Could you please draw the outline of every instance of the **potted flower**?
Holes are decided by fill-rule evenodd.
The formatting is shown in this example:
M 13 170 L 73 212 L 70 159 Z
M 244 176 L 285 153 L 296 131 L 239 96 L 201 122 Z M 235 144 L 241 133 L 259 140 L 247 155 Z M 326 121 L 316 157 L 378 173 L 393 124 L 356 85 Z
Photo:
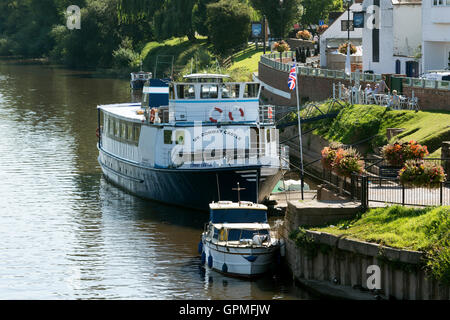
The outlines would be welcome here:
M 342 54 L 347 54 L 347 51 L 348 43 L 342 43 L 338 48 L 338 52 Z M 354 45 L 350 43 L 350 54 L 352 55 L 356 53 L 357 51 L 356 47 Z
M 328 29 L 328 25 L 324 24 L 325 25 L 322 25 L 318 27 L 317 26 L 316 32 L 320 35 Z
M 364 162 L 358 152 L 354 148 L 350 148 L 345 150 L 343 149 L 338 150 L 336 158 L 334 167 L 337 174 L 341 176 L 349 178 L 354 174 L 362 174 L 364 171 Z
M 384 157 L 391 166 L 396 167 L 402 167 L 407 160 L 420 160 L 429 154 L 426 146 L 423 146 L 417 143 L 417 141 L 412 140 L 404 143 L 395 142 L 397 143 L 385 145 L 382 149 L 382 153 Z
M 327 170 L 331 170 L 333 169 L 333 165 L 335 162 L 337 151 L 337 150 L 330 147 L 326 147 L 321 151 L 322 157 L 321 162 L 323 167 Z
M 282 53 L 285 52 L 289 51 L 290 49 L 289 45 L 283 40 L 282 40 L 278 42 L 275 42 L 273 46 L 273 50 L 280 52 L 280 62 L 282 62 Z
M 431 162 L 426 162 L 422 160 L 408 160 L 403 168 L 399 171 L 399 178 L 401 183 L 406 186 L 426 187 L 431 188 L 438 188 L 441 183 L 445 181 L 446 177 L 444 170 L 441 166 Z
M 310 40 L 312 38 L 312 34 L 307 30 L 302 30 L 298 32 L 297 31 L 296 37 L 299 39 L 306 40 Z

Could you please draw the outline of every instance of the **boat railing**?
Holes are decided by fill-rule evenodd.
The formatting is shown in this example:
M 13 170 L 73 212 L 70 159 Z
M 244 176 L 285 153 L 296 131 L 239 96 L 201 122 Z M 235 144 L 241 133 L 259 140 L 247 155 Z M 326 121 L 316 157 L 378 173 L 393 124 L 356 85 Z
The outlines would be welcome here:
M 275 106 L 271 105 L 261 105 L 259 109 L 259 119 L 260 123 L 269 124 L 271 124 L 275 122 Z
M 242 165 L 259 165 L 278 166 L 285 170 L 289 169 L 290 165 L 289 160 L 289 147 L 285 145 L 280 145 L 276 147 L 271 144 L 269 144 L 264 147 L 255 147 L 248 149 L 224 149 L 210 149 L 198 150 L 191 152 L 186 152 L 180 148 L 177 152 L 167 151 L 169 167 L 180 167 L 184 165 L 197 168 L 208 167 Z

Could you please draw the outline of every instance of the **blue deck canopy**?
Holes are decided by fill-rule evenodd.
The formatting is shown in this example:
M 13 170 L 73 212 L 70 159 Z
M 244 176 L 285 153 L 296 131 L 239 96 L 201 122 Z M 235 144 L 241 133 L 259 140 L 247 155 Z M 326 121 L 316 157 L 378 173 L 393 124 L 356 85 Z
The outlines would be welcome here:
M 267 211 L 259 209 L 243 208 L 231 208 L 229 209 L 210 209 L 210 220 L 213 224 L 224 223 L 267 223 Z

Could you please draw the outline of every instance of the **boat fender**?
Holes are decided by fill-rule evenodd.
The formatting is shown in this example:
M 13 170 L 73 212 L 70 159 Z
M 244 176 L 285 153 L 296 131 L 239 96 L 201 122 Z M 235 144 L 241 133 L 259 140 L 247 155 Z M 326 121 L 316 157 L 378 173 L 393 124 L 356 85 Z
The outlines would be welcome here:
M 244 110 L 241 108 L 237 109 L 237 108 L 229 112 L 229 118 L 232 122 L 233 120 L 234 122 L 233 111 L 238 110 L 241 118 L 241 120 L 243 120 L 245 115 Z
M 222 267 L 222 271 L 223 273 L 227 273 L 228 271 L 228 267 L 226 263 L 224 263 Z
M 218 111 L 220 115 L 221 114 L 223 113 L 223 110 L 217 107 L 214 107 L 211 112 L 211 115 L 209 119 L 211 122 L 216 123 L 219 121 L 213 117 L 212 114 L 212 113 L 216 111 L 217 113 Z
M 201 255 L 201 265 L 204 266 L 206 261 L 206 255 L 204 251 L 203 251 Z
M 211 268 L 212 268 L 213 264 L 213 258 L 210 254 L 209 256 L 208 259 L 208 267 Z
M 201 240 L 198 245 L 198 252 L 200 255 L 203 251 L 203 244 Z
M 149 120 L 152 124 L 155 120 L 156 114 L 156 109 L 154 108 L 152 108 L 150 112 L 150 120 Z

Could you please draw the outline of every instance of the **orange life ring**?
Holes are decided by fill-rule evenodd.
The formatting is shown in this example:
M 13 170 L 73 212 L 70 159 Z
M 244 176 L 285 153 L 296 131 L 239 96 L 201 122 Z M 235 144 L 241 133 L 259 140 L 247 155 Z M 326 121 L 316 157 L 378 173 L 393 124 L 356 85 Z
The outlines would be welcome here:
M 220 113 L 221 115 L 223 112 L 223 110 L 217 107 L 215 107 L 212 111 L 212 112 L 216 111 Z M 217 123 L 218 121 L 218 120 L 212 117 L 210 117 L 209 120 L 214 123 Z
M 241 108 L 237 109 L 239 110 L 241 118 L 243 119 L 245 115 L 244 110 Z M 230 111 L 229 114 L 229 119 L 232 121 L 234 121 L 233 113 L 232 112 L 234 111 Z
M 269 107 L 268 110 L 268 118 L 271 119 L 273 118 L 273 111 L 272 107 Z
M 155 121 L 156 113 L 156 109 L 154 108 L 152 108 L 150 112 L 150 122 L 154 123 L 153 122 Z

